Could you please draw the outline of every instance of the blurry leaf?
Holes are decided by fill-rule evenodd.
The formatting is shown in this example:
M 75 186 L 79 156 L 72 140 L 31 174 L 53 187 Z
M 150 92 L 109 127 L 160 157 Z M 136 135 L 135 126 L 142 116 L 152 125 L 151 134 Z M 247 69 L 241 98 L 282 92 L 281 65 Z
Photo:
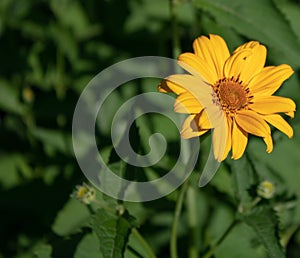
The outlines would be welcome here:
M 273 135 L 274 141 L 274 149 L 272 153 L 269 154 L 259 151 L 265 149 L 264 143 L 259 139 L 253 139 L 249 143 L 249 154 L 254 163 L 263 163 L 268 167 L 279 177 L 286 183 L 284 188 L 288 194 L 296 194 L 298 198 L 297 203 L 296 212 L 294 220 L 299 223 L 300 221 L 300 187 L 299 189 L 300 175 L 299 171 L 300 163 L 299 155 L 300 145 L 300 124 L 293 126 L 294 130 L 294 136 L 291 140 L 280 132 L 276 131 Z
M 284 14 L 285 18 L 289 21 L 290 25 L 298 39 L 299 42 L 300 40 L 300 18 L 299 20 L 300 14 L 300 8 L 299 3 L 294 2 L 287 0 L 273 0 L 273 1 L 280 11 Z
M 59 25 L 55 23 L 50 26 L 49 31 L 50 32 L 52 37 L 56 42 L 58 49 L 60 50 L 68 57 L 72 64 L 77 61 L 78 57 L 78 51 L 79 51 L 77 43 L 72 34 L 64 27 L 59 26 Z
M 278 91 L 275 95 L 292 98 L 296 103 L 300 103 L 300 86 L 299 88 L 300 83 L 299 76 L 298 78 L 297 74 L 295 74 L 290 78 L 280 87 Z
M 113 91 L 103 103 L 103 104 L 99 113 L 98 112 L 97 122 L 96 120 L 97 125 L 96 125 L 102 133 L 106 135 L 110 135 L 111 131 L 111 127 L 113 119 L 121 104 L 123 104 L 123 100 L 118 91 Z M 94 98 L 92 101 L 96 101 Z M 92 95 L 91 98 L 93 97 Z
M 230 233 L 224 240 L 217 249 L 215 254 L 215 258 L 241 258 L 239 257 L 246 258 L 266 258 L 268 257 L 264 247 L 260 243 L 257 239 L 257 235 L 254 230 L 244 223 L 238 223 Z M 222 223 L 221 219 L 218 223 Z
M 140 239 L 139 239 L 137 234 L 131 233 L 129 239 L 128 246 L 130 246 L 130 248 L 127 248 L 125 252 L 125 258 L 137 258 L 141 257 L 146 258 L 153 258 L 153 255 L 149 254 L 149 250 L 145 250 L 145 246 L 141 244 Z M 131 251 L 134 250 L 134 252 Z M 132 229 L 135 230 L 137 229 Z
M 222 164 L 221 165 L 216 174 L 212 180 L 210 184 L 211 184 L 215 187 L 221 192 L 227 194 L 232 197 L 234 196 L 234 192 L 232 184 L 232 179 L 226 166 Z
M 13 156 L 1 156 L 0 159 L 0 185 L 5 188 L 10 188 L 19 184 L 21 180 L 20 179 L 15 162 L 15 157 Z
M 93 24 L 89 22 L 88 18 L 89 18 L 83 7 L 78 1 L 71 0 L 63 0 L 65 1 L 57 0 L 51 0 L 50 3 L 52 10 L 56 15 L 59 22 L 66 28 L 70 28 L 75 35 L 77 39 L 86 39 L 98 34 L 99 34 L 100 30 L 100 24 Z
M 42 171 L 43 177 L 45 184 L 50 185 L 52 184 L 57 177 L 59 175 L 60 171 L 58 166 L 55 166 L 51 165 L 53 166 L 43 167 L 43 173 Z
M 52 246 L 48 244 L 41 244 L 39 245 L 38 245 L 34 251 L 35 257 L 36 258 L 50 258 L 52 257 L 51 253 L 52 255 Z
M 58 213 L 52 226 L 52 230 L 57 234 L 61 236 L 67 236 L 77 231 L 83 226 L 88 224 L 88 222 L 90 215 L 88 208 L 75 199 L 70 199 L 59 213 Z
M 23 22 L 23 26 L 21 28 L 25 36 L 29 38 L 39 39 L 43 39 L 44 38 L 46 33 L 45 29 L 42 24 L 39 24 L 28 20 Z M 41 43 L 40 41 L 39 43 Z
M 256 1 L 248 0 L 244 1 L 228 0 L 217 0 L 213 1 L 207 0 L 196 0 L 196 6 L 210 13 L 220 23 L 233 28 L 239 33 L 254 40 L 258 40 L 271 48 L 272 52 L 270 56 L 275 55 L 280 57 L 280 63 L 285 62 L 289 63 L 294 67 L 300 67 L 300 63 L 298 61 L 300 58 L 300 44 L 288 23 L 283 19 L 281 14 L 273 5 L 271 0 L 264 0 Z
M 30 12 L 33 1 L 19 0 L 20 1 L 12 0 L 3 0 L 1 1 L 0 2 L 0 20 L 4 19 L 3 20 L 3 21 L 10 24 L 11 25 L 15 25 L 15 26 L 19 25 L 20 21 Z
M 5 188 L 11 188 L 18 185 L 19 184 L 25 180 L 22 179 L 28 179 L 32 177 L 32 171 L 23 155 L 16 153 L 13 154 L 7 155 L 0 155 L 0 185 Z
M 42 83 L 40 86 L 39 83 L 45 80 L 43 73 L 43 68 L 41 63 L 40 56 L 41 53 L 44 49 L 44 45 L 40 42 L 36 42 L 32 47 L 28 53 L 27 58 L 28 63 L 30 67 L 30 71 L 26 74 L 26 80 L 30 82 L 31 83 L 39 85 L 39 87 L 44 88 L 48 84 Z
M 19 100 L 18 92 L 16 87 L 13 85 L 1 79 L 0 80 L 0 109 L 2 109 L 5 111 L 13 112 L 14 113 L 21 114 L 22 112 L 22 108 L 23 108 L 22 104 Z
M 155 0 L 149 1 L 141 0 L 143 1 L 130 1 L 130 15 L 125 25 L 125 30 L 129 32 L 134 32 L 145 28 L 152 31 L 157 31 L 161 29 L 162 23 L 159 21 L 163 20 L 168 20 L 169 16 L 169 10 L 168 1 Z M 151 23 L 148 21 L 151 20 Z
M 251 185 L 255 184 L 254 172 L 253 169 L 249 163 L 250 163 L 250 161 L 245 154 L 243 157 L 238 160 L 230 160 L 230 166 L 232 170 L 232 175 L 235 189 L 235 194 L 237 199 L 240 204 L 245 204 L 251 200 L 251 199 L 247 190 L 251 187 Z
M 69 154 L 73 152 L 72 147 L 71 139 L 71 135 L 69 135 L 64 132 L 56 130 L 52 130 L 40 128 L 35 128 L 30 132 L 38 139 L 43 143 L 46 151 L 51 155 L 53 152 L 58 151 L 65 154 Z
M 243 215 L 243 220 L 250 226 L 254 229 L 261 242 L 267 250 L 270 258 L 284 258 L 285 256 L 283 249 L 280 245 L 279 240 L 278 231 L 277 233 L 278 227 L 278 220 L 274 212 L 271 207 L 264 205 L 266 206 L 259 206 L 254 208 L 247 214 Z
M 132 225 L 131 227 L 131 221 L 126 219 L 122 216 L 118 216 L 114 214 L 110 213 L 103 209 L 99 209 L 94 216 L 91 223 L 92 228 L 97 235 L 100 241 L 100 248 L 104 258 L 120 258 L 124 257 L 124 253 Z
M 92 234 L 86 234 L 82 239 L 78 245 L 75 252 L 74 257 L 75 258 L 103 258 L 99 248 L 99 241 L 95 233 L 90 233 Z

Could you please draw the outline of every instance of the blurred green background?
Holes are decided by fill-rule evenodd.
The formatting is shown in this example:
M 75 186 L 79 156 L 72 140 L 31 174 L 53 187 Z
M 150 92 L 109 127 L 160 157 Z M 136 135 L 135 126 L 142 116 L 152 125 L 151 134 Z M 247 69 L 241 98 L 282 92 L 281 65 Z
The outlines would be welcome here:
M 100 71 L 117 62 L 132 57 L 150 55 L 172 57 L 172 23 L 169 0 L 0 0 L 0 219 L 0 258 L 51 257 L 103 257 L 102 237 L 90 221 L 91 217 L 88 207 L 69 197 L 76 185 L 86 180 L 78 167 L 72 148 L 71 127 L 73 112 L 80 94 L 89 81 Z M 273 133 L 275 147 L 272 154 L 266 154 L 263 142 L 252 136 L 244 158 L 236 162 L 227 159 L 211 183 L 201 190 L 197 187 L 202 161 L 206 160 L 210 137 L 205 137 L 197 168 L 193 175 L 178 228 L 179 244 L 179 257 L 187 257 L 196 245 L 198 258 L 216 241 L 235 216 L 238 205 L 252 198 L 250 189 L 264 179 L 270 179 L 276 186 L 276 198 L 263 203 L 264 215 L 256 214 L 246 223 L 239 224 L 215 251 L 216 258 L 237 257 L 282 257 L 269 251 L 277 247 L 278 232 L 287 252 L 286 257 L 299 257 L 300 249 L 300 158 L 300 115 L 297 111 L 295 119 L 289 120 L 295 131 L 295 137 L 290 140 L 278 131 Z M 249 40 L 258 40 L 268 47 L 268 64 L 274 65 L 288 62 L 296 72 L 277 94 L 292 98 L 300 107 L 300 85 L 299 80 L 300 58 L 300 10 L 299 1 L 294 0 L 189 0 L 179 0 L 174 3 L 178 34 L 182 51 L 192 51 L 192 41 L 202 34 L 214 33 L 223 36 L 231 50 Z M 169 257 L 170 230 L 178 191 L 162 199 L 144 204 L 122 204 L 136 219 L 136 225 L 158 257 Z M 114 111 L 129 97 L 144 91 L 156 91 L 158 79 L 132 82 L 136 90 L 121 89 L 111 95 L 110 113 L 98 135 L 105 146 L 102 151 L 109 157 L 112 148 L 109 130 Z M 136 123 L 135 138 L 140 139 L 141 151 L 147 151 L 148 135 L 158 130 L 169 133 L 167 140 L 178 151 L 179 133 L 169 129 L 169 122 L 154 116 Z M 122 255 L 128 258 L 149 257 L 135 237 L 125 233 L 124 240 L 127 246 L 122 246 Z M 173 165 L 178 154 L 174 149 L 166 154 L 169 161 L 152 168 L 158 175 Z M 110 206 L 116 206 L 117 202 L 97 193 Z M 259 232 L 262 224 L 266 227 L 266 232 Z M 252 219 L 262 223 L 253 226 Z M 118 167 L 120 162 L 109 160 Z

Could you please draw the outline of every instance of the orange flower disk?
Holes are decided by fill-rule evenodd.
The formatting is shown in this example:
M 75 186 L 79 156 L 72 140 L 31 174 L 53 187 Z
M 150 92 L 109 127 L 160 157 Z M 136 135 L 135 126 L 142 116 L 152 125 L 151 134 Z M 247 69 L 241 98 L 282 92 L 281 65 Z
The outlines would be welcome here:
M 293 74 L 292 68 L 288 65 L 270 66 L 265 67 L 267 49 L 257 41 L 250 41 L 237 48 L 231 55 L 225 42 L 219 35 L 209 35 L 209 37 L 201 36 L 193 42 L 194 53 L 184 53 L 179 56 L 178 61 L 179 65 L 191 74 L 175 74 L 164 79 L 159 86 L 159 92 L 173 92 L 178 95 L 174 105 L 175 112 L 190 114 L 183 123 L 181 133 L 182 138 L 189 138 L 199 136 L 213 128 L 213 140 L 214 156 L 220 162 L 227 157 L 230 150 L 232 150 L 232 159 L 239 159 L 244 153 L 248 140 L 248 133 L 263 138 L 267 146 L 266 152 L 271 153 L 273 145 L 269 123 L 289 137 L 293 137 L 293 128 L 277 113 L 283 113 L 293 118 L 296 108 L 295 104 L 291 99 L 278 96 L 272 96 L 279 88 L 285 80 Z

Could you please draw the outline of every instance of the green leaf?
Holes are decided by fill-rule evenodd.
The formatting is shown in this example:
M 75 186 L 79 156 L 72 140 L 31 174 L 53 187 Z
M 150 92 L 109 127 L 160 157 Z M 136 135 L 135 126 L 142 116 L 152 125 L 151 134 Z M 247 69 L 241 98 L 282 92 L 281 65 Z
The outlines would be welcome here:
M 79 230 L 83 226 L 88 224 L 88 222 L 90 215 L 88 208 L 75 199 L 70 199 L 60 212 L 58 213 L 52 226 L 52 230 L 57 234 L 61 236 L 67 236 Z
M 299 156 L 300 142 L 300 125 L 298 124 L 293 126 L 295 136 L 291 140 L 280 132 L 273 133 L 274 143 L 274 148 L 273 152 L 269 154 L 260 152 L 259 150 L 265 149 L 264 142 L 260 139 L 253 139 L 249 143 L 248 149 L 252 159 L 255 164 L 263 164 L 272 171 L 275 176 L 281 179 L 276 187 L 276 194 L 279 192 L 286 191 L 290 196 L 297 194 L 297 204 L 294 218 L 293 219 L 293 223 L 300 223 L 300 190 L 299 186 L 300 176 L 299 170 L 300 164 Z
M 32 178 L 33 174 L 32 170 L 28 164 L 28 162 L 24 156 L 25 155 L 21 155 L 18 153 L 12 153 L 10 154 L 0 154 L 0 185 L 5 188 L 11 188 L 16 186 L 25 181 L 23 180 Z
M 278 228 L 278 221 L 276 216 L 274 212 L 270 206 L 265 205 L 263 206 L 259 206 L 254 208 L 247 214 L 243 218 L 244 222 L 246 222 L 249 226 L 253 228 L 261 242 L 267 250 L 270 258 L 284 258 L 285 256 L 283 249 L 279 242 L 279 238 L 277 230 Z
M 71 135 L 70 135 L 65 132 L 57 130 L 52 130 L 40 128 L 35 128 L 31 130 L 32 134 L 38 139 L 43 142 L 45 150 L 49 156 L 55 152 L 56 151 L 58 151 L 62 153 L 67 154 L 73 153 L 71 139 Z
M 270 47 L 271 52 L 270 56 L 275 55 L 280 59 L 280 63 L 286 62 L 290 64 L 294 67 L 300 67 L 298 60 L 300 59 L 300 44 L 288 23 L 274 6 L 271 0 L 264 0 L 256 1 L 248 0 L 244 1 L 228 0 L 196 0 L 196 6 L 209 13 L 220 23 L 232 28 L 246 37 L 254 40 L 258 40 Z
M 213 185 L 215 187 L 222 193 L 228 194 L 230 197 L 234 196 L 232 184 L 232 181 L 227 167 L 223 164 L 221 164 L 221 165 L 213 179 L 212 178 L 211 185 Z
M 250 188 L 255 182 L 254 171 L 249 162 L 250 162 L 245 153 L 243 157 L 238 160 L 231 160 L 230 162 L 234 184 L 235 191 L 235 195 L 239 203 L 243 205 L 247 203 L 251 200 L 248 191 Z
M 273 1 L 278 8 L 284 15 L 287 20 L 288 20 L 293 31 L 297 37 L 300 42 L 300 29 L 299 31 L 300 23 L 300 18 L 299 20 L 300 12 L 300 8 L 299 4 L 297 4 L 291 1 L 283 0 L 273 0 Z
M 0 82 L 0 109 L 18 114 L 21 114 L 22 112 L 23 105 L 22 104 L 19 100 L 18 92 L 16 86 L 9 83 L 1 79 Z
M 244 258 L 267 258 L 266 252 L 264 247 L 260 245 L 257 245 L 258 241 L 256 232 L 245 223 L 238 223 L 228 235 L 220 245 L 217 249 L 215 254 L 215 258 L 241 257 Z M 219 223 L 224 223 L 221 217 Z
M 100 33 L 101 29 L 99 24 L 90 23 L 88 18 L 89 18 L 87 14 L 84 9 L 78 1 L 69 1 L 53 0 L 50 2 L 50 6 L 58 21 L 60 23 L 66 28 L 70 28 L 77 39 L 84 40 L 82 39 L 87 39 L 91 37 Z
M 52 257 L 51 253 L 52 255 L 52 246 L 48 244 L 41 244 L 39 245 L 38 245 L 34 251 L 34 254 L 36 258 L 50 258 Z
M 92 228 L 98 237 L 100 241 L 100 249 L 102 253 L 104 258 L 119 258 L 124 257 L 125 248 L 127 243 L 131 228 L 131 223 L 126 219 L 122 216 L 118 216 L 114 214 L 110 213 L 103 209 L 99 209 L 94 216 L 91 223 Z
M 74 257 L 75 258 L 103 258 L 99 248 L 99 242 L 96 234 L 94 233 L 90 233 L 92 234 L 86 234 L 82 239 L 78 245 L 75 252 Z

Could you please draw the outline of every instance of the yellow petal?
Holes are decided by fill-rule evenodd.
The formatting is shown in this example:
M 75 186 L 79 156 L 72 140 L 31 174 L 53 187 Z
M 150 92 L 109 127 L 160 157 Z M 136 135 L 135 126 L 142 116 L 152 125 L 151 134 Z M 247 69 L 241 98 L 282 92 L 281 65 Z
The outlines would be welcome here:
M 200 77 L 196 77 L 191 75 L 183 74 L 175 74 L 166 78 L 167 81 L 172 83 L 181 88 L 185 90 L 183 91 L 188 91 L 192 94 L 193 94 L 196 99 L 201 103 L 202 101 L 207 104 L 212 102 L 211 101 L 213 92 L 212 87 L 208 86 Z
M 294 118 L 294 111 L 290 111 L 288 112 L 284 112 L 284 113 L 292 118 Z
M 224 67 L 224 73 L 225 77 L 230 78 L 239 78 L 244 84 L 248 84 L 251 79 L 254 76 L 262 70 L 264 66 L 266 58 L 266 48 L 262 45 L 257 44 L 252 48 L 248 47 L 242 48 L 239 50 L 234 52 L 234 54 L 229 58 L 227 60 Z
M 227 119 L 223 114 L 222 121 L 217 127 L 213 129 L 212 142 L 213 140 L 213 150 L 215 159 L 219 162 L 220 162 L 224 159 L 224 155 L 226 147 L 226 143 L 228 131 L 227 123 Z
M 232 142 L 232 119 L 228 119 L 227 117 L 227 134 L 226 145 L 224 153 L 222 160 L 226 159 L 230 150 L 231 150 Z
M 257 136 L 264 137 L 265 137 L 271 134 L 270 128 L 267 123 L 266 123 L 262 117 L 253 111 L 249 110 L 244 110 L 239 112 L 238 112 L 236 116 L 235 117 L 236 122 L 245 132 L 250 133 Z
M 277 91 L 284 81 L 290 77 L 294 72 L 290 66 L 285 64 L 282 64 L 284 65 L 266 67 L 252 79 L 249 83 L 248 87 L 249 87 L 252 94 L 267 95 L 271 95 L 275 92 Z
M 182 128 L 180 133 L 182 138 L 187 139 L 199 136 L 207 132 L 210 129 L 203 129 L 199 128 L 199 126 L 197 122 L 198 119 L 199 121 L 199 115 L 189 115 L 185 120 L 182 125 Z
M 212 128 L 209 117 L 208 116 L 205 110 L 203 110 L 200 114 L 196 116 L 196 121 L 198 125 L 201 130 L 207 130 Z
M 248 140 L 248 133 L 243 130 L 235 121 L 233 121 L 232 138 L 232 158 L 235 159 L 235 160 L 240 158 L 243 154 L 245 150 Z
M 192 53 L 183 53 L 185 54 L 181 54 L 178 58 L 178 64 L 184 69 L 190 73 L 195 76 L 200 76 L 204 79 L 203 80 L 210 84 L 213 84 L 219 79 L 215 71 L 209 68 L 209 66 L 206 61 L 202 59 L 198 56 Z
M 215 82 L 219 79 L 223 78 L 223 67 L 226 60 L 230 55 L 226 42 L 219 36 L 210 34 L 209 37 L 202 36 L 194 40 L 193 47 L 194 48 L 195 54 L 205 61 L 206 64 L 208 69 L 212 71 L 216 74 L 217 78 L 218 79 L 213 82 Z
M 269 135 L 263 138 L 263 139 L 267 146 L 266 152 L 268 153 L 272 152 L 273 148 L 273 143 L 271 135 Z
M 168 92 L 173 92 L 178 95 L 186 91 L 183 87 L 172 82 L 173 81 L 162 80 L 158 86 L 158 91 L 161 92 L 165 93 Z
M 296 110 L 296 106 L 293 100 L 292 100 L 288 98 L 277 96 L 265 96 L 259 97 L 261 96 L 255 96 L 252 101 L 252 104 L 249 104 L 249 108 L 257 112 L 257 113 L 269 115 L 270 114 L 281 113 L 279 112 L 285 113 L 292 112 Z
M 290 139 L 293 135 L 293 130 L 291 126 L 279 115 L 277 114 L 273 114 L 275 115 L 267 115 L 263 117 L 266 121 L 288 136 Z
M 258 41 L 250 41 L 246 43 L 245 43 L 234 50 L 234 54 L 235 53 L 241 50 L 249 48 L 251 49 L 256 47 L 260 44 L 259 43 Z
M 220 118 L 222 115 L 223 111 L 220 106 L 215 103 L 214 97 L 214 93 L 212 87 L 208 86 L 200 77 L 196 77 L 191 75 L 181 74 L 183 75 L 172 75 L 166 78 L 169 81 L 171 81 L 177 85 L 181 85 L 184 89 L 194 96 L 194 97 L 200 104 L 205 110 L 208 117 L 213 128 L 217 127 L 220 122 Z
M 184 92 L 178 96 L 174 104 L 174 110 L 179 113 L 183 113 L 194 114 L 200 113 L 203 108 L 202 106 L 193 95 L 188 92 Z

